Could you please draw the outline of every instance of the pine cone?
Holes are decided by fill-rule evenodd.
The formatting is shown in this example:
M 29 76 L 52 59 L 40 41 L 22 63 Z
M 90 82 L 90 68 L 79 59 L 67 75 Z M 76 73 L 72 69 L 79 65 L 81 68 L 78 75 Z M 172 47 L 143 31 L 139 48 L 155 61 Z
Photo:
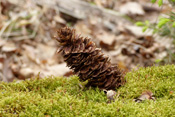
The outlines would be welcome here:
M 61 52 L 64 58 L 64 60 L 67 64 L 67 66 L 74 70 L 74 72 L 78 74 L 80 81 L 84 81 L 88 80 L 88 82 L 87 86 L 98 87 L 101 89 L 105 89 L 108 90 L 117 88 L 123 84 L 124 82 L 122 73 L 117 66 L 111 66 L 111 62 L 110 62 L 108 57 L 105 57 L 100 48 L 96 48 L 96 47 L 95 43 L 90 40 L 92 39 L 86 38 L 88 37 L 84 38 L 79 35 L 75 35 L 75 30 L 67 27 L 63 28 L 61 28 L 58 32 L 58 37 L 56 37 L 57 41 L 60 43 L 60 47 L 58 51 L 59 52 Z

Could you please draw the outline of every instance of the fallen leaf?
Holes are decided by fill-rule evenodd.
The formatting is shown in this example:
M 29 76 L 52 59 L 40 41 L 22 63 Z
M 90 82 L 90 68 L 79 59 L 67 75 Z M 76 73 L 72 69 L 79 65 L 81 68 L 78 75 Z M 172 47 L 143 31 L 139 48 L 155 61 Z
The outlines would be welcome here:
M 1 64 L 0 62 L 0 72 L 2 70 L 3 66 L 2 62 Z
M 61 63 L 63 64 L 58 64 L 50 66 L 48 66 L 44 69 L 37 70 L 37 72 L 40 72 L 43 78 L 44 77 L 53 75 L 56 76 L 62 76 L 66 73 L 70 71 L 70 70 L 67 66 L 66 68 L 66 63 Z
M 9 42 L 7 44 L 6 42 L 4 46 L 3 44 L 2 51 L 3 52 L 13 52 L 17 50 L 17 48 L 15 44 L 16 43 Z
M 82 36 L 89 36 L 91 32 L 91 31 L 87 25 L 84 23 L 86 22 L 80 21 L 78 22 L 77 23 L 75 26 L 76 31 L 80 33 L 81 33 Z
M 31 78 L 32 75 L 34 75 L 33 70 L 32 68 L 21 68 L 19 72 L 19 73 L 21 76 L 22 77 L 24 78 L 22 79 Z
M 152 36 L 152 30 L 147 31 L 143 32 L 142 29 L 142 27 L 135 26 L 127 25 L 126 24 L 125 28 L 127 31 L 138 38 L 140 38 L 146 36 Z
M 108 50 L 114 50 L 116 44 L 116 40 L 115 35 L 114 35 L 110 33 L 110 34 L 104 31 L 100 32 L 99 31 L 96 35 L 96 38 L 101 42 L 99 43 L 102 48 Z
M 142 7 L 139 3 L 135 2 L 128 2 L 126 3 L 119 8 L 119 11 L 124 14 L 131 15 L 144 15 L 145 13 Z
M 145 100 L 155 100 L 155 97 L 153 97 L 153 93 L 150 91 L 144 91 L 141 96 L 140 96 L 136 99 L 133 100 L 136 102 L 141 102 Z
M 68 77 L 72 75 L 74 75 L 73 71 L 69 71 L 67 72 L 62 76 Z
M 0 47 L 4 46 L 6 43 L 6 41 L 1 39 L 0 37 Z
M 173 91 L 168 92 L 171 94 L 173 94 Z
M 58 15 L 56 15 L 56 17 L 55 15 L 53 19 L 58 22 L 64 24 L 66 24 L 66 21 Z
M 14 77 L 12 70 L 10 67 L 10 66 L 12 59 L 13 58 L 8 58 L 4 60 L 2 74 L 3 72 L 3 77 L 4 75 L 3 81 L 8 82 L 12 81 Z

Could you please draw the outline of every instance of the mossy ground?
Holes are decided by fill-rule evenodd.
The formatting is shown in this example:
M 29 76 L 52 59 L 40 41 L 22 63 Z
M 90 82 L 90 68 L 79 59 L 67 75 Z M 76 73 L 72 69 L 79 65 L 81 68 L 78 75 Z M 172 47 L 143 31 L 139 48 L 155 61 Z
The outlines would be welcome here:
M 78 76 L 74 76 L 69 78 L 56 77 L 52 77 L 41 79 L 27 80 L 19 83 L 15 82 L 11 83 L 0 83 L 0 116 L 14 116 L 12 117 L 19 116 L 38 117 L 47 116 L 45 117 L 54 116 L 68 117 L 75 116 L 85 116 L 89 117 L 94 116 L 103 117 L 110 116 L 108 117 L 125 116 L 134 116 L 132 117 L 141 116 L 156 116 L 160 117 L 161 116 L 170 117 L 175 116 L 175 65 L 168 65 L 166 66 L 158 67 L 142 68 L 137 71 L 133 71 L 129 73 L 125 76 L 127 83 L 122 87 L 117 90 L 117 96 L 115 102 L 107 105 L 107 99 L 105 93 L 97 88 L 95 89 L 82 89 L 78 80 Z M 141 103 L 137 103 L 132 100 L 139 96 L 144 90 L 149 90 L 155 93 L 156 101 L 150 100 L 145 101 Z

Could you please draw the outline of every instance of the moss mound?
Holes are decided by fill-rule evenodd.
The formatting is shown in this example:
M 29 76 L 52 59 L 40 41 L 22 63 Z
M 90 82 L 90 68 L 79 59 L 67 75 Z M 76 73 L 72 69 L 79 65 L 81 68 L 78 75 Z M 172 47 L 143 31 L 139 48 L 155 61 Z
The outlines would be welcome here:
M 129 73 L 125 76 L 127 83 L 122 87 L 117 90 L 118 96 L 116 99 L 116 101 L 110 104 L 107 104 L 107 99 L 105 94 L 97 88 L 95 89 L 82 89 L 78 80 L 77 76 L 69 77 L 71 78 L 55 77 L 50 77 L 48 78 L 23 81 L 19 83 L 14 82 L 12 83 L 0 83 L 0 116 L 26 116 L 30 117 L 41 116 L 59 116 L 63 117 L 80 116 L 129 116 L 175 116 L 175 65 L 168 65 L 166 66 L 158 67 L 142 68 L 137 71 L 133 71 Z M 157 101 L 148 100 L 141 103 L 137 103 L 132 100 L 139 96 L 144 90 L 151 90 L 155 95 Z

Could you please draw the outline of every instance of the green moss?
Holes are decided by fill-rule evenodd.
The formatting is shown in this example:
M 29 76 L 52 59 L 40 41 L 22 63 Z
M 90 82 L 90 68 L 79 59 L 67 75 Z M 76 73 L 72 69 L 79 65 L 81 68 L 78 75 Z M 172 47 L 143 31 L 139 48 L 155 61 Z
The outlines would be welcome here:
M 0 82 L 0 116 L 23 116 L 33 117 L 38 116 L 59 116 L 63 117 L 80 116 L 85 116 L 89 117 L 94 116 L 132 116 L 174 116 L 175 114 L 175 65 L 168 65 L 166 66 L 158 67 L 142 68 L 137 71 L 133 71 L 129 73 L 125 76 L 127 83 L 122 87 L 117 90 L 118 96 L 117 100 L 111 104 L 107 104 L 107 99 L 105 94 L 97 88 L 95 89 L 82 89 L 79 84 L 83 84 L 79 82 L 77 76 L 73 76 L 69 78 L 57 77 L 52 77 L 41 79 L 28 80 L 18 83 L 14 82 L 12 83 L 8 83 Z M 155 95 L 157 101 L 148 100 L 141 103 L 136 103 L 132 100 L 139 96 L 144 90 L 151 90 Z

